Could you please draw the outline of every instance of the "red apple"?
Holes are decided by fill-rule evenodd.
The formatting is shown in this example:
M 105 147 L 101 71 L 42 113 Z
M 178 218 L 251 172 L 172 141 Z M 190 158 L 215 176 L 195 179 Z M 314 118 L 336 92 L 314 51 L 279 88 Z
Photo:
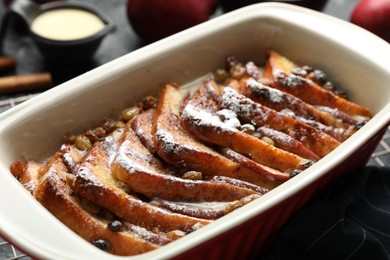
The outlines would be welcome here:
M 362 27 L 383 38 L 388 41 L 390 41 L 390 0 L 361 0 L 356 6 L 353 11 L 351 17 L 351 22 Z
M 155 41 L 190 27 L 208 20 L 211 14 L 213 14 L 217 6 L 218 2 L 217 0 L 127 0 L 127 10 L 128 18 L 135 32 L 143 39 L 148 42 Z

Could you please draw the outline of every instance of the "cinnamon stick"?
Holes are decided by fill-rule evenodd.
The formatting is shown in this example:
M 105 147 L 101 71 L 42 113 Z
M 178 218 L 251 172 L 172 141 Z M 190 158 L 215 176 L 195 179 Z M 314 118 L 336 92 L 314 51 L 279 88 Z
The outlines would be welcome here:
M 0 94 L 6 94 L 19 92 L 32 91 L 47 89 L 52 87 L 52 78 L 50 73 L 40 73 L 36 74 L 22 75 L 14 76 L 0 77 Z
M 0 71 L 5 71 L 10 70 L 14 68 L 15 68 L 16 64 L 16 59 L 12 57 L 0 57 Z

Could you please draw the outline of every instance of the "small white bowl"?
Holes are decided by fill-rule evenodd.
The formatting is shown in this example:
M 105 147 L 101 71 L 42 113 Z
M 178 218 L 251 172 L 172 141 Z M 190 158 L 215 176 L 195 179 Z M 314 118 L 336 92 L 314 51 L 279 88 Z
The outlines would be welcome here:
M 390 81 L 390 47 L 387 42 L 360 28 L 349 23 L 318 12 L 291 5 L 278 3 L 264 3 L 250 6 L 231 12 L 135 51 L 69 81 L 38 96 L 0 115 L 0 233 L 26 253 L 40 259 L 124 259 L 106 253 L 89 244 L 62 224 L 25 191 L 9 171 L 10 164 L 17 159 L 27 159 L 42 160 L 58 149 L 65 133 L 72 132 L 96 125 L 103 118 L 118 114 L 121 109 L 149 94 L 157 94 L 165 83 L 174 81 L 180 84 L 190 84 L 207 73 L 223 66 L 226 56 L 234 55 L 243 60 L 251 60 L 262 64 L 266 50 L 275 49 L 298 63 L 307 64 L 324 70 L 329 77 L 347 90 L 352 100 L 371 109 L 376 114 L 366 125 L 331 153 L 304 172 L 258 199 L 203 228 L 154 251 L 125 259 L 158 259 L 190 257 L 207 258 L 243 258 L 255 255 L 275 237 L 283 224 L 314 194 L 320 191 L 330 183 L 364 165 L 379 142 L 390 121 L 390 93 L 388 85 Z

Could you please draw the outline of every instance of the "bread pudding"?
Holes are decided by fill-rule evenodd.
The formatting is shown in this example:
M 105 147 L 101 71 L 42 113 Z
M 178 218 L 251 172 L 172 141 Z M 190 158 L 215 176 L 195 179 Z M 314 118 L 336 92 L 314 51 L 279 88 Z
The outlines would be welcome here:
M 12 173 L 39 202 L 68 227 L 98 248 L 117 255 L 135 255 L 155 249 L 180 238 L 247 204 L 303 171 L 329 153 L 355 132 L 373 116 L 369 110 L 348 100 L 347 95 L 328 79 L 323 71 L 305 65 L 301 66 L 274 51 L 268 51 L 265 65 L 261 67 L 252 62 L 243 63 L 234 57 L 228 57 L 224 68 L 218 69 L 196 89 L 183 88 L 175 83 L 166 84 L 157 98 L 147 97 L 139 103 L 124 110 L 117 119 L 107 120 L 99 126 L 65 138 L 65 142 L 55 154 L 46 161 L 14 161 L 10 167 Z

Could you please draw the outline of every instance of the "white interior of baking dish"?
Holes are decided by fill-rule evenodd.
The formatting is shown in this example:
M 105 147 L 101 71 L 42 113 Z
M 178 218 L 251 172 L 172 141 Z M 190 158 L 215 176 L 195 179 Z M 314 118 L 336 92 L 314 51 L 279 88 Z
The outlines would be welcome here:
M 104 118 L 116 115 L 123 108 L 150 94 L 157 94 L 164 84 L 174 81 L 180 84 L 188 84 L 223 65 L 227 56 L 234 55 L 245 61 L 263 62 L 265 53 L 269 49 L 277 50 L 298 63 L 309 64 L 325 71 L 331 79 L 348 91 L 352 100 L 371 109 L 376 115 L 370 122 L 333 152 L 308 170 L 253 202 L 201 229 L 160 249 L 135 257 L 164 258 L 171 257 L 224 231 L 266 210 L 327 172 L 337 163 L 343 160 L 363 142 L 367 141 L 390 121 L 390 93 L 388 84 L 390 80 L 390 46 L 375 36 L 346 22 L 309 10 L 285 4 L 266 3 L 251 6 L 229 13 L 133 52 L 67 82 L 28 101 L 0 115 L 0 233 L 27 252 L 40 258 L 59 259 L 100 259 L 109 257 L 116 258 L 97 249 L 76 235 L 50 214 L 24 190 L 9 172 L 9 165 L 16 159 L 27 159 L 42 160 L 59 148 L 64 134 L 95 126 Z

